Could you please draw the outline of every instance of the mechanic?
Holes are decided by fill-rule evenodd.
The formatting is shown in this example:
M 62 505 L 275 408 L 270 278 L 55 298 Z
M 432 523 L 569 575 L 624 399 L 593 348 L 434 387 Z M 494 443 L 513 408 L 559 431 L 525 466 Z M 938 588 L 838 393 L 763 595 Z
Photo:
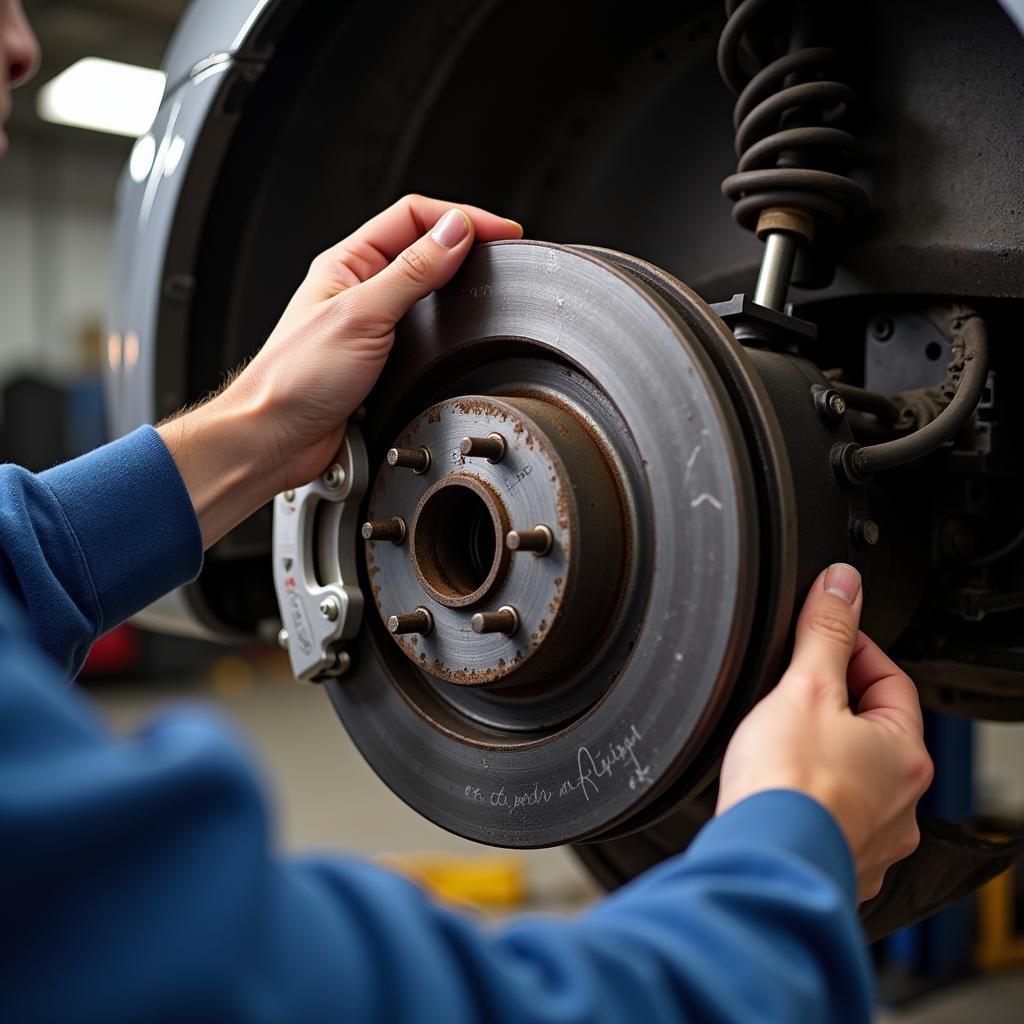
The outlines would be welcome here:
M 117 738 L 69 681 L 97 636 L 199 572 L 203 550 L 280 491 L 316 477 L 339 448 L 347 419 L 369 393 L 389 354 L 396 324 L 413 303 L 450 280 L 476 240 L 520 237 L 519 225 L 478 209 L 409 196 L 317 258 L 263 349 L 229 385 L 202 405 L 37 476 L 10 465 L 0 470 L 0 813 L 4 934 L 0 964 L 0 1021 L 9 1022 L 446 1021 L 582 1022 L 587 1021 L 868 1021 L 872 983 L 856 903 L 878 891 L 887 866 L 910 853 L 918 840 L 914 806 L 931 779 L 916 691 L 910 680 L 858 629 L 861 583 L 851 566 L 832 565 L 816 580 L 798 621 L 793 659 L 777 688 L 755 708 L 732 738 L 722 769 L 718 812 L 689 848 L 572 920 L 518 919 L 491 929 L 432 902 L 414 884 L 370 864 L 347 858 L 286 859 L 275 850 L 271 817 L 251 757 L 228 725 L 202 709 L 170 711 L 132 739 Z M 17 0 L 0 0 L 0 123 L 9 111 L 9 87 L 27 79 L 38 63 L 38 48 Z

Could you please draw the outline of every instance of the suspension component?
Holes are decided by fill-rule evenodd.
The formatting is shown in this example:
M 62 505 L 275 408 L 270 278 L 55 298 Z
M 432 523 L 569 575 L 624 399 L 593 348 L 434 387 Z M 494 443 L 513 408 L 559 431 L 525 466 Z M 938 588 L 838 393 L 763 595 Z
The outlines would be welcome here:
M 888 441 L 864 447 L 854 444 L 837 445 L 832 454 L 833 464 L 840 476 L 850 482 L 862 483 L 875 473 L 913 462 L 932 453 L 957 436 L 973 414 L 983 394 L 988 377 L 988 350 L 987 333 L 984 322 L 975 311 L 961 306 L 955 306 L 950 309 L 953 357 L 940 393 L 944 403 L 935 418 L 910 434 Z
M 837 51 L 830 47 L 795 44 L 795 48 L 766 59 L 773 49 L 772 37 L 762 30 L 768 10 L 783 7 L 780 0 L 726 0 L 727 22 L 719 40 L 718 64 L 721 77 L 738 98 L 733 112 L 736 135 L 737 171 L 722 182 L 722 193 L 734 203 L 733 219 L 742 226 L 756 231 L 766 246 L 754 302 L 779 311 L 784 307 L 798 249 L 821 233 L 832 233 L 862 211 L 868 202 L 864 189 L 845 173 L 859 149 L 855 138 L 842 127 L 855 101 L 851 87 L 830 77 L 840 61 Z M 808 4 L 797 5 L 794 28 L 814 13 Z

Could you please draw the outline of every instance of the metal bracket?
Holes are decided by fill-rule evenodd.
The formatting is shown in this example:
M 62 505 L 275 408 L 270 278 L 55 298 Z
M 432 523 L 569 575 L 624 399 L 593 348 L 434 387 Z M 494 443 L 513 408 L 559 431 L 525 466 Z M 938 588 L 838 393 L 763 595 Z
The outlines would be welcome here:
M 283 625 L 280 640 L 287 649 L 294 674 L 299 681 L 318 681 L 346 673 L 351 658 L 340 644 L 358 634 L 365 600 L 357 582 L 356 554 L 359 531 L 359 507 L 366 490 L 369 475 L 366 448 L 358 427 L 350 423 L 338 460 L 324 474 L 307 485 L 277 495 L 274 502 L 273 563 L 274 582 Z

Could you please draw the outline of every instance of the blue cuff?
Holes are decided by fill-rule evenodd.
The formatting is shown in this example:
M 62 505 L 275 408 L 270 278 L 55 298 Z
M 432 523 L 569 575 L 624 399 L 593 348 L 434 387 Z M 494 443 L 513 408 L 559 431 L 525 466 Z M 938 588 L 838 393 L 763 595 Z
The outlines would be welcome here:
M 716 856 L 729 849 L 785 850 L 812 864 L 838 884 L 850 905 L 857 905 L 857 879 L 852 855 L 845 837 L 832 815 L 813 798 L 794 790 L 770 790 L 749 797 L 706 825 L 689 847 L 690 858 Z
M 100 632 L 110 629 L 176 587 L 197 577 L 202 564 L 203 552 L 200 529 L 191 500 L 174 460 L 156 430 L 145 425 L 122 439 L 40 474 L 58 501 L 82 551 L 94 585 L 101 612 Z

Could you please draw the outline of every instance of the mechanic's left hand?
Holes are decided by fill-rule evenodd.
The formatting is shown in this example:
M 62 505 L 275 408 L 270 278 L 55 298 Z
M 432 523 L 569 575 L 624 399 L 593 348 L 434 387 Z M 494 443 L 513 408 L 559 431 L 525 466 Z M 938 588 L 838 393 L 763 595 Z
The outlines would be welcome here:
M 324 470 L 340 447 L 349 416 L 363 403 L 382 370 L 393 343 L 395 327 L 412 305 L 449 281 L 464 260 L 474 242 L 522 237 L 520 225 L 477 208 L 408 195 L 332 248 L 317 256 L 266 345 L 223 392 L 199 408 L 158 427 L 177 463 L 194 503 L 207 547 L 280 490 L 308 482 Z

